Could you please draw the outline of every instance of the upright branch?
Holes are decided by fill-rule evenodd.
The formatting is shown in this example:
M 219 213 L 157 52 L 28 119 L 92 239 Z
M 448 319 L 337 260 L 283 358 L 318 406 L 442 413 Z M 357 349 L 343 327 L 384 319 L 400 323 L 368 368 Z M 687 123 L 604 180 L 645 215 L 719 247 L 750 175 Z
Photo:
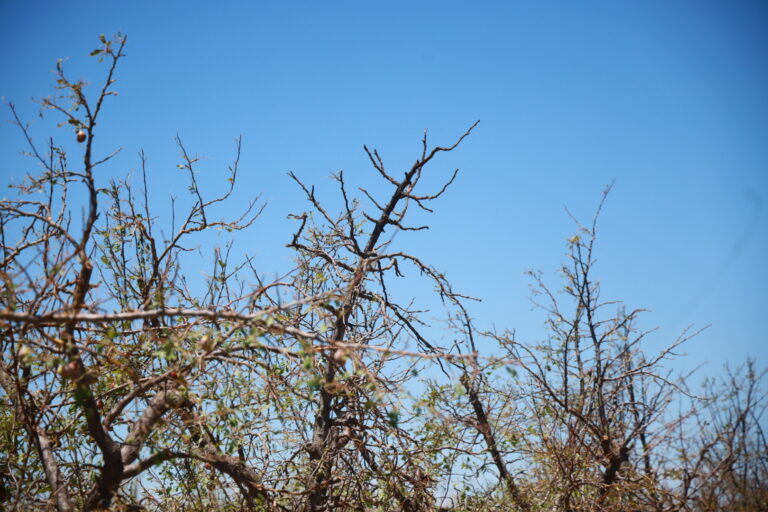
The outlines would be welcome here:
M 345 212 L 338 221 L 329 215 L 316 198 L 314 190 L 307 187 L 292 175 L 302 188 L 311 204 L 327 223 L 343 257 L 332 256 L 326 247 L 309 245 L 300 241 L 306 227 L 308 214 L 297 216 L 302 222 L 290 245 L 306 260 L 318 259 L 345 273 L 340 277 L 343 283 L 337 306 L 332 310 L 334 319 L 330 337 L 331 343 L 342 344 L 349 338 L 355 342 L 366 343 L 369 339 L 349 330 L 354 327 L 350 319 L 363 302 L 377 298 L 365 289 L 366 281 L 372 277 L 378 278 L 382 284 L 382 292 L 386 294 L 383 262 L 388 263 L 387 268 L 397 268 L 400 261 L 419 262 L 407 254 L 382 254 L 381 236 L 390 225 L 397 230 L 419 229 L 404 225 L 409 204 L 412 200 L 420 206 L 439 197 L 455 177 L 455 172 L 437 194 L 417 195 L 415 191 L 426 165 L 439 153 L 453 151 L 478 123 L 474 123 L 452 146 L 428 148 L 426 132 L 422 140 L 422 154 L 399 180 L 388 173 L 377 151 L 364 148 L 374 168 L 394 189 L 386 201 L 377 201 L 365 190 L 379 214 L 373 215 L 362 211 L 362 217 L 371 223 L 370 231 L 365 235 L 357 229 L 354 209 L 350 205 L 342 173 L 337 176 L 345 206 Z M 312 438 L 306 447 L 310 462 L 308 468 L 306 484 L 308 493 L 305 509 L 314 512 L 328 509 L 330 502 L 329 497 L 333 484 L 332 472 L 335 461 L 333 448 L 339 444 L 333 434 L 335 423 L 332 414 L 344 415 L 334 402 L 333 386 L 337 373 L 344 365 L 331 354 L 325 353 L 323 385 L 319 391 L 318 406 L 315 415 Z M 400 307 L 386 301 L 386 309 L 397 311 Z

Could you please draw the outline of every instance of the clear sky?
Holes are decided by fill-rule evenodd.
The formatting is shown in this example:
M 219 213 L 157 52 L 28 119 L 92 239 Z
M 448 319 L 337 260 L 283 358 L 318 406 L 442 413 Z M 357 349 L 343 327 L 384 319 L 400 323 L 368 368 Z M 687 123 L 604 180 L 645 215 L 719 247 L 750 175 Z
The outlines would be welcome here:
M 423 129 L 429 128 L 433 143 L 450 143 L 478 118 L 482 123 L 459 151 L 445 156 L 432 168 L 436 180 L 456 167 L 463 169 L 453 189 L 436 205 L 429 232 L 398 238 L 400 245 L 446 273 L 459 291 L 484 299 L 470 310 L 482 327 L 516 328 L 522 340 L 544 337 L 541 316 L 532 312 L 525 269 L 540 269 L 554 279 L 574 227 L 563 207 L 587 222 L 606 184 L 616 179 L 601 221 L 598 270 L 606 299 L 623 299 L 629 308 L 649 308 L 642 327 L 659 327 L 649 340 L 651 350 L 671 342 L 686 326 L 710 327 L 686 346 L 685 368 L 708 362 L 710 374 L 726 359 L 738 363 L 749 355 L 768 365 L 768 257 L 768 4 L 762 1 L 450 2 L 173 2 L 53 2 L 0 0 L 0 96 L 17 104 L 40 141 L 51 133 L 50 125 L 38 120 L 32 98 L 50 93 L 56 58 L 67 57 L 72 77 L 100 78 L 96 59 L 86 57 L 100 34 L 121 31 L 128 35 L 127 58 L 118 73 L 118 96 L 108 103 L 98 140 L 101 154 L 121 145 L 123 153 L 100 172 L 100 182 L 138 170 L 137 151 L 147 151 L 152 198 L 162 205 L 185 191 L 172 138 L 178 133 L 193 152 L 205 157 L 201 178 L 207 190 L 221 189 L 237 135 L 244 136 L 240 201 L 260 192 L 269 205 L 249 236 L 237 238 L 237 249 L 251 253 L 266 276 L 288 267 L 287 244 L 293 225 L 285 215 L 305 209 L 287 170 L 318 186 L 324 198 L 336 197 L 327 175 L 342 168 L 353 184 L 364 184 L 380 194 L 387 190 L 372 174 L 361 145 L 377 146 L 390 169 L 404 168 L 416 158 Z M 24 139 L 7 123 L 0 126 L 0 182 L 5 187 L 33 165 L 18 156 Z M 75 152 L 74 136 L 65 128 L 52 132 Z

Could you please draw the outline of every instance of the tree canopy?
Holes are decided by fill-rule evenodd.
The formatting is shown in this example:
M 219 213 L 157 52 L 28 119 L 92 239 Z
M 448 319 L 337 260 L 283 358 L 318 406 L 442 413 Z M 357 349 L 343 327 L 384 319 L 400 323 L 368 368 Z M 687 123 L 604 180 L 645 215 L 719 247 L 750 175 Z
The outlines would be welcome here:
M 151 184 L 142 153 L 139 186 L 126 179 L 105 179 L 97 173 L 115 154 L 97 144 L 100 117 L 111 101 L 127 38 L 100 38 L 91 55 L 105 68 L 97 88 L 70 79 L 59 61 L 55 94 L 40 101 L 42 112 L 59 117 L 67 141 L 39 144 L 12 104 L 7 105 L 40 172 L 29 174 L 0 205 L 0 277 L 4 282 L 0 299 L 0 498 L 3 510 L 306 510 L 384 510 L 659 511 L 759 510 L 768 500 L 768 452 L 761 424 L 766 404 L 763 371 L 750 362 L 695 391 L 664 365 L 694 332 L 685 332 L 660 353 L 647 353 L 638 320 L 643 311 L 602 297 L 594 268 L 598 219 L 608 187 L 591 222 L 577 225 L 555 290 L 533 272 L 534 302 L 547 313 L 542 340 L 518 340 L 510 327 L 490 331 L 473 323 L 470 298 L 455 289 L 440 270 L 393 242 L 394 233 L 426 229 L 413 223 L 413 210 L 437 211 L 441 195 L 450 193 L 458 170 L 432 190 L 422 180 L 470 135 L 476 123 L 443 145 L 433 146 L 426 134 L 411 167 L 391 170 L 377 150 L 365 148 L 372 170 L 385 185 L 379 190 L 351 190 L 342 171 L 332 176 L 343 208 L 333 212 L 299 176 L 290 175 L 307 199 L 292 215 L 297 229 L 285 235 L 296 265 L 289 273 L 267 282 L 248 256 L 237 260 L 225 245 L 208 248 L 207 273 L 185 257 L 201 233 L 221 231 L 233 238 L 246 236 L 263 208 L 257 195 L 248 205 L 234 204 L 242 145 L 239 139 L 222 194 L 212 195 L 197 183 L 198 157 L 176 138 L 191 207 L 173 209 L 172 232 L 165 232 L 147 192 Z M 436 335 L 434 313 L 417 308 L 401 282 L 425 281 L 443 307 L 442 334 Z

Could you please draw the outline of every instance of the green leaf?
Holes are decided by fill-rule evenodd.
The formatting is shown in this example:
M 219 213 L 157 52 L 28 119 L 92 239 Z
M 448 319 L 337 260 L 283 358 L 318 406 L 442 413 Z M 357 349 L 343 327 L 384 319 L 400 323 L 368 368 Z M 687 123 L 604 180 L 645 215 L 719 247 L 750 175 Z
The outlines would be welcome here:
M 311 390 L 314 391 L 319 391 L 322 387 L 322 381 L 318 378 L 313 378 L 308 381 L 308 385 Z
M 388 419 L 389 424 L 393 427 L 396 427 L 399 421 L 399 412 L 395 410 L 396 411 L 390 411 L 387 413 Z

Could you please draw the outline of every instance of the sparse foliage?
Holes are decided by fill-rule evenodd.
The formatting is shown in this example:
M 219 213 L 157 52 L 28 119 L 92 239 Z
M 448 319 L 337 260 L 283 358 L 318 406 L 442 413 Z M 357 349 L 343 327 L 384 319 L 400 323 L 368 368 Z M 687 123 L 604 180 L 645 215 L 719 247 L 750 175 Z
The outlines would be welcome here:
M 762 373 L 753 363 L 696 393 L 664 366 L 676 347 L 690 336 L 686 333 L 658 355 L 645 354 L 638 311 L 602 300 L 593 267 L 597 219 L 569 241 L 562 290 L 549 288 L 541 274 L 532 273 L 538 303 L 548 314 L 544 341 L 517 340 L 513 332 L 486 332 L 475 327 L 468 308 L 473 298 L 457 293 L 440 270 L 392 243 L 392 233 L 425 229 L 411 224 L 413 208 L 428 211 L 458 176 L 455 170 L 433 191 L 422 180 L 442 155 L 458 148 L 475 124 L 448 146 L 431 147 L 425 133 L 416 162 L 403 172 L 392 172 L 376 150 L 364 149 L 385 188 L 353 194 L 342 172 L 333 176 L 342 206 L 337 214 L 298 175 L 290 175 L 306 197 L 306 210 L 295 211 L 296 231 L 285 238 L 295 255 L 295 269 L 267 283 L 248 256 L 236 262 L 229 242 L 207 254 L 212 268 L 200 284 L 200 268 L 191 268 L 184 255 L 210 232 L 245 233 L 258 218 L 262 207 L 258 197 L 237 212 L 232 203 L 240 163 L 241 141 L 237 140 L 223 194 L 212 196 L 197 183 L 197 160 L 178 137 L 179 169 L 188 179 L 189 207 L 173 207 L 172 232 L 165 233 L 146 192 L 151 183 L 145 155 L 140 153 L 141 183 L 98 177 L 93 170 L 111 161 L 96 145 L 101 111 L 108 106 L 127 39 L 102 37 L 92 55 L 106 66 L 106 77 L 92 95 L 86 83 L 69 79 L 61 62 L 56 65 L 56 95 L 42 100 L 41 109 L 62 118 L 77 146 L 50 140 L 40 147 L 12 104 L 9 110 L 40 170 L 15 186 L 13 198 L 0 200 L 0 351 L 0 510 L 240 510 L 281 511 L 380 510 L 663 511 L 758 510 L 768 499 L 768 452 L 762 426 L 767 403 Z M 431 314 L 419 309 L 395 284 L 402 279 L 426 279 L 444 306 L 450 337 L 435 337 Z

